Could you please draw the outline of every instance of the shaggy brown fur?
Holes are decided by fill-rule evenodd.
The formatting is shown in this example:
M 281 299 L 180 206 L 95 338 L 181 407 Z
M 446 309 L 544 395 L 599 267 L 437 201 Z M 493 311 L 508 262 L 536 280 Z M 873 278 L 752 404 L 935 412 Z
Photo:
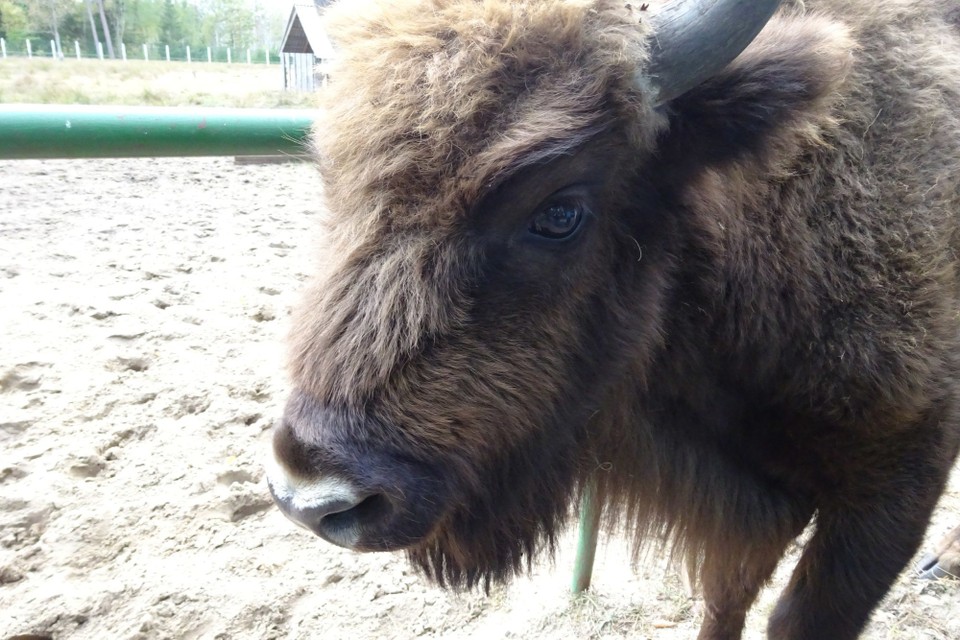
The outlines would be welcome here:
M 790 542 L 816 514 L 816 530 L 769 624 L 772 639 L 854 638 L 917 546 L 958 449 L 958 219 L 960 199 L 960 37 L 947 17 L 956 5 L 946 0 L 812 0 L 787 6 L 724 72 L 660 107 L 632 79 L 648 63 L 649 27 L 640 8 L 617 1 L 398 0 L 344 3 L 329 19 L 340 58 L 315 132 L 329 212 L 322 271 L 297 316 L 290 363 L 295 392 L 274 443 L 278 459 L 304 478 L 336 473 L 390 503 L 397 526 L 362 528 L 357 549 L 402 549 L 432 577 L 457 587 L 507 580 L 554 540 L 585 480 L 596 479 L 608 522 L 632 526 L 638 540 L 663 539 L 697 563 L 707 605 L 701 638 L 738 638 L 749 606 Z M 558 194 L 587 210 L 581 231 L 572 241 L 542 242 L 529 234 L 531 216 Z

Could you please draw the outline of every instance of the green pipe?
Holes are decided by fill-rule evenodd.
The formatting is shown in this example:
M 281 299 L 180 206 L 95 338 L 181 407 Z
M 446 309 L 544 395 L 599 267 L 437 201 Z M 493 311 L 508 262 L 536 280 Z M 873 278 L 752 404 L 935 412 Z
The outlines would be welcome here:
M 597 544 L 601 511 L 597 503 L 595 481 L 591 479 L 586 483 L 580 505 L 579 538 L 577 548 L 572 589 L 573 594 L 579 594 L 588 589 L 591 581 Z
M 285 155 L 303 155 L 309 153 L 305 141 L 317 112 L 298 109 L 247 109 L 225 108 L 42 105 L 0 105 L 0 159 L 94 158 L 123 157 Z

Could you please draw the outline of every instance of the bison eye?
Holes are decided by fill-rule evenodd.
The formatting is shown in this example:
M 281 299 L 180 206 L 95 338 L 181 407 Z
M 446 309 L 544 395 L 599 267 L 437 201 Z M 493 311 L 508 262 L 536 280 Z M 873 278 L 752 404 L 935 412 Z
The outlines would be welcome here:
M 575 201 L 554 201 L 546 205 L 536 213 L 530 224 L 529 231 L 534 234 L 550 240 L 561 240 L 569 238 L 578 230 L 584 217 L 582 205 Z

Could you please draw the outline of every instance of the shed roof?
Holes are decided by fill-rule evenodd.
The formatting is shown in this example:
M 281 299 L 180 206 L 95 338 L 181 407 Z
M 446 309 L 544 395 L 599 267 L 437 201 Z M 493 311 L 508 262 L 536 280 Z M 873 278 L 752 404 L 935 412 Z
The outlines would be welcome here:
M 334 50 L 323 28 L 320 18 L 320 11 L 330 3 L 326 0 L 296 0 L 293 6 L 287 24 L 281 46 L 281 51 L 287 53 L 313 53 L 316 58 L 327 59 L 334 57 Z

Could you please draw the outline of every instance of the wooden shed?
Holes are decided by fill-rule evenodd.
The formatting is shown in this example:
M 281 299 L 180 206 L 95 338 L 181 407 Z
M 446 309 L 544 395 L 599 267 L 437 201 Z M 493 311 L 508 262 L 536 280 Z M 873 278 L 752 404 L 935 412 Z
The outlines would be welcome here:
M 333 48 L 321 24 L 320 15 L 324 8 L 330 4 L 329 0 L 296 0 L 291 10 L 280 49 L 285 89 L 297 91 L 312 91 L 326 83 L 328 75 L 327 67 L 334 55 Z

